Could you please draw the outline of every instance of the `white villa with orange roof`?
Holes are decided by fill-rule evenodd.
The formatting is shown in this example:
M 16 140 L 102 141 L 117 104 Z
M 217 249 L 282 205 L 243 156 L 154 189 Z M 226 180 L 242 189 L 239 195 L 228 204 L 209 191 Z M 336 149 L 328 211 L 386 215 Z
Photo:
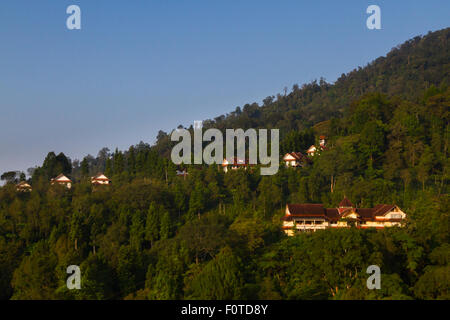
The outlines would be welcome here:
M 19 192 L 31 192 L 32 190 L 32 188 L 30 184 L 29 185 L 26 181 L 22 181 L 16 185 L 16 190 Z
M 91 177 L 91 183 L 94 185 L 109 185 L 110 183 L 110 179 L 106 177 L 103 173 L 100 173 L 93 177 Z
M 295 231 L 313 231 L 331 228 L 336 228 L 349 227 L 353 225 L 358 228 L 375 228 L 379 229 L 387 227 L 398 226 L 402 226 L 407 216 L 397 205 L 391 204 L 379 204 L 372 208 L 355 208 L 353 204 L 345 197 L 339 204 L 338 208 L 324 208 L 323 204 L 286 204 L 286 214 L 282 219 L 283 223 L 282 227 L 285 233 L 290 236 L 294 235 Z
M 309 159 L 304 155 L 300 152 L 290 152 L 292 153 L 288 153 L 283 157 L 283 161 L 285 162 L 286 167 L 300 167 L 307 163 Z
M 67 177 L 63 174 L 61 174 L 56 177 L 56 178 L 51 179 L 51 185 L 57 184 L 60 185 L 66 186 L 67 189 L 71 189 L 72 185 L 72 181 Z
M 319 147 L 314 146 L 316 145 L 311 145 L 306 152 L 309 156 L 313 156 L 318 152 L 326 148 L 326 137 L 322 135 L 319 138 Z

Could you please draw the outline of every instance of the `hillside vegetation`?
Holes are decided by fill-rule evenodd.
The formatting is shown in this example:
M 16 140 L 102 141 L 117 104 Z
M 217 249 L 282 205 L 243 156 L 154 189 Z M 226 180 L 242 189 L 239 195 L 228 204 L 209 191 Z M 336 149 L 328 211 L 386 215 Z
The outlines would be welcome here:
M 275 176 L 260 176 L 259 170 L 236 170 L 226 174 L 217 166 L 187 166 L 189 174 L 186 178 L 175 175 L 176 168 L 167 157 L 172 145 L 164 132 L 160 132 L 156 146 L 141 143 L 124 152 L 102 149 L 97 157 L 88 156 L 81 161 L 71 161 L 62 154 L 49 153 L 42 166 L 35 169 L 31 181 L 33 192 L 19 194 L 11 182 L 0 189 L 0 299 L 450 299 L 450 200 L 448 194 L 449 168 L 449 112 L 450 108 L 449 67 L 449 28 L 410 40 L 367 66 L 344 75 L 333 85 L 321 81 L 294 88 L 289 94 L 265 98 L 263 107 L 252 103 L 227 115 L 205 122 L 205 127 L 232 128 L 279 128 L 282 136 L 281 152 L 304 151 L 321 134 L 327 135 L 327 149 L 313 158 L 310 165 L 299 169 L 281 168 Z M 404 228 L 388 228 L 384 230 L 338 229 L 287 237 L 281 232 L 281 220 L 286 203 L 322 203 L 328 207 L 336 207 L 345 194 L 357 207 L 369 207 L 382 203 L 396 204 L 409 216 Z M 379 265 L 382 273 L 382 290 L 367 290 L 365 269 L 371 265 Z M 66 288 L 66 267 L 79 264 L 82 274 L 82 289 L 70 291 Z M 76 181 L 71 191 L 59 186 L 50 186 L 49 180 L 62 172 Z M 112 185 L 93 188 L 88 177 L 102 171 L 112 180 Z

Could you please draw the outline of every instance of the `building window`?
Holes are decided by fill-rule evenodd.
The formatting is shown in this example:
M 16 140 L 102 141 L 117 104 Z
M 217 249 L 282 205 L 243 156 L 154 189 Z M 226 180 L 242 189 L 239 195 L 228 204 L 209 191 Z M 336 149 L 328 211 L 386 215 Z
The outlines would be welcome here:
M 401 214 L 391 214 L 391 219 L 401 219 L 402 218 Z

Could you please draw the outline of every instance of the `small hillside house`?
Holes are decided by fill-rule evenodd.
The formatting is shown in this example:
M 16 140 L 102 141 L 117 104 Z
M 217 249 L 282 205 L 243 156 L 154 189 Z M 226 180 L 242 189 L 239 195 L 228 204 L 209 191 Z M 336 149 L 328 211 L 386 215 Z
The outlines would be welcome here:
M 402 226 L 406 218 L 406 214 L 397 206 L 393 204 L 379 204 L 372 208 L 355 208 L 351 202 L 345 197 L 340 203 L 337 208 L 324 208 L 323 204 L 287 204 L 285 216 L 282 218 L 283 224 L 282 228 L 285 233 L 290 236 L 294 235 L 295 231 L 302 232 L 312 232 L 323 229 L 349 227 L 352 225 L 359 228 L 377 228 L 377 229 L 394 226 Z
M 31 192 L 32 190 L 32 189 L 31 185 L 24 181 L 23 181 L 16 185 L 16 191 L 21 192 Z
M 319 138 L 319 146 L 317 147 L 314 145 L 312 145 L 308 148 L 307 153 L 310 156 L 314 156 L 317 152 L 325 149 L 326 147 L 326 137 L 322 135 Z
M 283 160 L 285 163 L 286 167 L 299 167 L 303 166 L 308 160 L 306 156 L 299 152 L 292 152 L 284 155 Z
M 235 157 L 231 160 L 233 161 L 229 161 L 226 159 L 223 160 L 222 165 L 224 172 L 227 173 L 229 168 L 233 169 L 231 170 L 236 170 L 242 168 L 247 169 L 247 168 L 249 165 L 248 160 L 244 159 L 239 159 Z
M 102 173 L 100 173 L 93 177 L 91 177 L 91 181 L 92 185 L 109 185 L 111 181 Z
M 56 184 L 65 186 L 67 189 L 71 189 L 72 185 L 72 181 L 63 174 L 59 174 L 56 178 L 51 179 L 51 185 L 52 185 Z
M 322 134 L 319 138 L 319 143 L 320 147 L 323 147 L 321 148 L 325 147 L 325 141 L 326 137 L 323 135 Z
M 314 146 L 316 145 L 312 145 L 308 148 L 307 153 L 308 155 L 313 156 L 314 156 L 315 152 L 316 154 L 317 148 Z
M 176 170 L 176 174 L 177 176 L 181 176 L 185 179 L 188 174 L 187 170 L 185 169 L 178 169 Z

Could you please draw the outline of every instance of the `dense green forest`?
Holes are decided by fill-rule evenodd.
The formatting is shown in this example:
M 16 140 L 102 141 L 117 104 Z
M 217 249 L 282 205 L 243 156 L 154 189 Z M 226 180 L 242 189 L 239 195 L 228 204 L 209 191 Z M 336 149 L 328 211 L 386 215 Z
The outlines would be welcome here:
M 333 85 L 320 80 L 264 100 L 264 105 L 249 104 L 229 114 L 204 122 L 204 128 L 279 128 L 281 134 L 280 153 L 296 151 L 303 152 L 323 134 L 327 136 L 327 148 L 302 168 L 281 168 L 275 176 L 261 176 L 258 170 L 238 170 L 224 173 L 220 166 L 187 165 L 188 177 L 176 176 L 176 166 L 167 158 L 172 146 L 168 134 L 161 131 L 154 146 L 141 142 L 125 151 L 102 149 L 97 157 L 87 156 L 81 161 L 72 161 L 63 154 L 49 153 L 41 166 L 30 170 L 33 192 L 16 192 L 14 173 L 6 173 L 1 177 L 8 182 L 0 190 L 0 299 L 450 299 L 450 201 L 448 193 L 449 161 L 450 54 L 449 49 L 450 28 L 408 41 L 367 66 L 343 75 Z M 328 207 L 336 207 L 345 194 L 357 207 L 369 207 L 382 203 L 396 204 L 409 215 L 405 226 L 374 230 L 351 228 L 302 233 L 288 238 L 280 229 L 286 203 L 322 203 Z M 82 274 L 82 290 L 67 290 L 66 267 L 79 264 Z M 381 290 L 367 290 L 365 269 L 370 265 L 381 266 Z M 73 189 L 50 185 L 49 180 L 62 172 L 75 181 Z M 104 172 L 112 181 L 112 185 L 92 187 L 89 178 L 99 172 Z

